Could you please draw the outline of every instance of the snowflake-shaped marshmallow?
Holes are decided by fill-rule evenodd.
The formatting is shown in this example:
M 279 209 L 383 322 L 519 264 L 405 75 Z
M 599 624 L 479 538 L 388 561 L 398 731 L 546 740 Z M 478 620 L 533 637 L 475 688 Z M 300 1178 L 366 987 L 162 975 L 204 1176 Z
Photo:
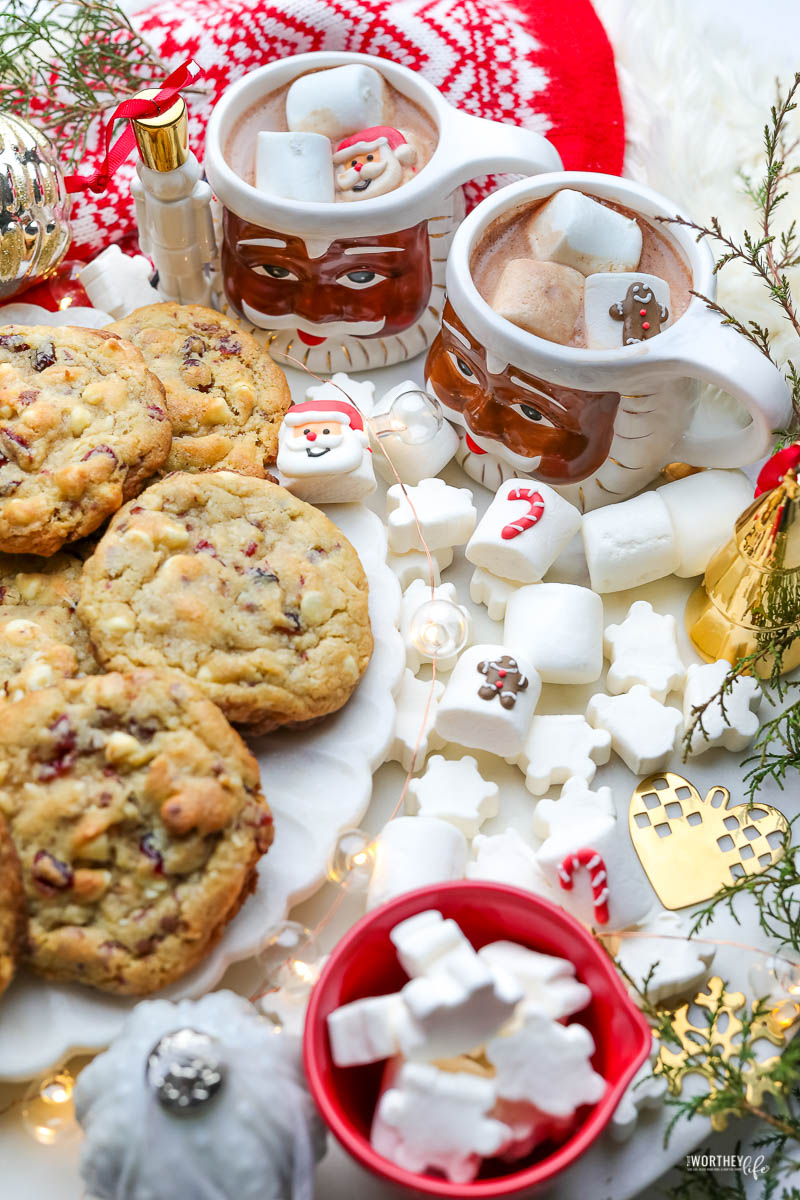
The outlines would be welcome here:
M 436 754 L 428 762 L 424 775 L 411 781 L 408 789 L 406 805 L 409 811 L 446 820 L 455 825 L 470 839 L 476 835 L 482 823 L 497 814 L 499 789 L 495 783 L 485 781 L 478 770 L 475 758 L 467 755 L 458 760 L 448 760 Z
M 405 554 L 387 553 L 386 560 L 387 564 L 397 577 L 403 591 L 415 580 L 421 580 L 430 586 L 432 572 L 434 587 L 441 583 L 441 572 L 451 565 L 454 556 L 452 548 L 443 547 L 439 549 L 430 551 L 430 560 L 424 551 L 413 550 Z
M 431 550 L 462 545 L 468 541 L 475 527 L 478 512 L 472 502 L 472 492 L 468 489 L 452 487 L 439 478 L 429 478 L 421 481 L 417 486 L 407 487 L 404 492 L 400 485 L 394 485 L 387 491 L 387 518 L 389 546 L 394 553 L 402 554 L 414 549 L 424 550 L 423 540 Z
M 388 761 L 399 761 L 406 771 L 411 769 L 415 748 L 416 753 L 415 770 L 422 766 L 429 749 L 440 747 L 443 743 L 433 728 L 439 701 L 444 690 L 444 684 L 439 681 L 431 682 L 416 679 L 410 670 L 405 669 L 398 693 L 395 698 L 396 716 L 393 742 L 387 756 Z M 433 693 L 427 715 L 425 715 L 432 687 Z
M 653 1076 L 653 1069 L 660 1050 L 660 1043 L 653 1037 L 650 1054 L 629 1085 L 614 1113 L 609 1128 L 610 1135 L 616 1142 L 624 1142 L 633 1134 L 640 1112 L 645 1109 L 659 1108 L 664 1101 L 668 1085 L 665 1076 Z
M 521 1020 L 507 1035 L 491 1039 L 486 1045 L 486 1056 L 496 1069 L 496 1093 L 504 1099 L 528 1101 L 547 1113 L 557 1116 L 568 1116 L 583 1104 L 592 1104 L 600 1100 L 606 1089 L 605 1080 L 592 1069 L 591 1059 L 595 1051 L 595 1043 L 589 1031 L 581 1024 L 562 1025 L 541 1011 L 528 1007 Z
M 758 730 L 760 722 L 756 711 L 761 703 L 763 693 L 757 680 L 750 675 L 739 675 L 723 699 L 717 698 L 702 713 L 702 728 L 698 723 L 694 728 L 689 749 L 690 756 L 699 756 L 712 747 L 721 746 L 731 751 L 740 751 L 748 746 Z M 687 728 L 693 719 L 693 708 L 701 706 L 717 693 L 730 669 L 730 664 L 724 659 L 701 665 L 695 664 L 689 667 L 684 698 L 684 718 Z
M 598 816 L 607 817 L 613 820 L 616 816 L 616 809 L 610 787 L 601 787 L 593 791 L 582 777 L 574 776 L 563 785 L 559 799 L 542 798 L 535 806 L 533 821 L 533 833 L 543 840 L 563 827 L 581 828 Z
M 508 597 L 520 587 L 520 583 L 493 575 L 482 567 L 477 567 L 473 573 L 470 582 L 470 596 L 475 604 L 485 604 L 490 620 L 499 621 L 504 619 Z
M 466 878 L 498 882 L 526 889 L 539 894 L 550 894 L 550 888 L 542 873 L 533 850 L 522 838 L 516 829 L 509 827 L 501 834 L 491 836 L 478 834 L 471 843 L 476 855 L 475 861 L 468 863 L 466 869 Z
M 456 604 L 457 594 L 455 584 L 445 583 L 431 589 L 430 583 L 416 579 L 404 592 L 401 605 L 400 628 L 406 647 L 406 666 L 415 674 L 420 670 L 421 666 L 430 664 L 431 660 L 421 654 L 412 636 L 412 627 L 415 615 L 423 605 L 432 600 L 444 600 Z M 437 655 L 437 671 L 448 672 L 454 667 L 462 647 L 453 655 Z M 471 617 L 467 608 L 461 605 L 456 605 L 462 611 L 467 629 L 467 638 L 465 645 L 470 644 L 472 631 Z
M 679 998 L 695 996 L 708 977 L 715 954 L 715 947 L 688 939 L 688 927 L 678 914 L 655 908 L 639 924 L 637 933 L 653 935 L 621 938 L 616 955 L 625 971 L 639 988 L 643 988 L 646 980 L 648 996 L 655 1004 Z
M 304 399 L 314 401 L 351 401 L 364 418 L 369 418 L 375 406 L 375 385 L 369 380 L 355 380 L 342 371 L 332 375 L 330 380 L 310 386 L 306 390 Z
M 599 694 L 591 698 L 586 713 L 586 719 L 595 729 L 604 731 L 610 735 L 612 748 L 635 775 L 647 775 L 666 768 L 683 724 L 681 712 L 658 702 L 644 685 L 639 684 L 623 695 L 611 696 Z
M 611 736 L 601 729 L 592 728 L 583 717 L 576 715 L 545 715 L 533 717 L 522 753 L 513 760 L 526 774 L 525 785 L 533 795 L 543 795 L 553 784 L 564 783 L 573 776 L 581 777 L 587 784 L 594 778 L 597 766 L 607 763 L 610 757 Z
M 656 613 L 647 601 L 636 601 L 630 608 L 624 622 L 607 626 L 604 637 L 604 651 L 611 664 L 607 675 L 607 689 L 612 694 L 624 693 L 637 684 L 646 686 L 655 699 L 663 703 L 669 692 L 680 688 L 686 675 L 686 670 L 678 651 L 675 620 L 673 616 Z
M 557 1021 L 570 1016 L 586 1007 L 592 997 L 591 988 L 575 979 L 575 965 L 568 960 L 535 952 L 515 942 L 501 941 L 484 946 L 478 953 L 479 957 L 491 966 L 508 972 L 522 985 L 525 994 L 524 1003 L 533 1006 Z

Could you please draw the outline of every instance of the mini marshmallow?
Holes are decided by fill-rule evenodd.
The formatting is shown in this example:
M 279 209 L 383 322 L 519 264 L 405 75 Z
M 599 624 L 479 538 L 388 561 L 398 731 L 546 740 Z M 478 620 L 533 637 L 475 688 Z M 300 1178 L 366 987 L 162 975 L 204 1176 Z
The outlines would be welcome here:
M 433 593 L 429 582 L 416 580 L 405 590 L 401 604 L 400 631 L 406 646 L 406 667 L 416 674 L 423 665 L 429 665 L 431 660 L 421 654 L 412 636 L 412 623 L 420 607 L 431 600 L 446 600 L 456 604 L 456 586 L 452 583 L 446 583 L 434 588 Z M 437 655 L 437 670 L 444 672 L 451 671 L 458 657 L 458 653 L 451 655 Z M 471 618 L 468 608 L 457 604 L 463 614 L 467 629 L 467 645 L 471 639 Z
M 307 202 L 330 203 L 334 202 L 334 182 L 331 146 L 328 138 L 313 132 L 290 132 L 260 131 L 257 136 L 255 185 L 260 192 L 285 199 Z
M 582 518 L 580 512 L 547 485 L 520 479 L 512 479 L 502 484 L 467 545 L 465 555 L 469 561 L 504 579 L 530 583 L 539 581 L 579 529 Z
M 286 117 L 289 130 L 293 132 L 313 132 L 337 142 L 346 136 L 360 130 L 387 124 L 387 97 L 383 77 L 373 68 L 364 64 L 349 64 L 343 66 L 309 73 L 299 77 L 289 87 L 286 97 Z
M 498 577 L 481 567 L 477 567 L 473 573 L 470 582 L 470 597 L 474 603 L 486 605 L 490 620 L 500 621 L 504 619 L 508 598 L 519 586 L 518 582 Z
M 447 760 L 437 754 L 428 760 L 424 776 L 410 781 L 407 793 L 406 806 L 407 811 L 425 816 L 436 817 L 451 822 L 470 839 L 477 834 L 483 822 L 497 814 L 499 789 L 495 783 L 484 780 L 477 768 L 477 761 L 469 755 L 456 760 Z
M 472 502 L 472 492 L 468 489 L 451 487 L 440 478 L 426 478 L 417 485 L 406 488 L 411 505 L 399 484 L 390 487 L 387 493 L 387 517 L 389 545 L 392 552 L 400 554 L 413 550 L 425 550 L 417 526 L 418 522 L 426 543 L 430 550 L 466 544 L 475 527 L 477 512 Z
M 493 1156 L 511 1140 L 511 1130 L 489 1115 L 497 1099 L 493 1081 L 470 1073 L 450 1073 L 427 1064 L 404 1063 L 390 1087 L 381 1094 L 372 1125 L 371 1142 L 377 1153 L 409 1171 L 420 1173 L 430 1170 L 440 1170 L 451 1182 L 466 1183 L 477 1177 L 482 1157 Z
M 537 672 L 531 668 L 526 659 L 511 652 L 504 644 L 481 644 L 464 651 L 459 658 L 447 684 L 436 715 L 435 731 L 443 740 L 467 747 L 486 750 L 502 756 L 514 756 L 520 752 L 541 691 L 541 681 Z
M 405 669 L 398 693 L 395 698 L 396 714 L 393 741 L 387 756 L 387 761 L 399 761 L 405 770 L 420 769 L 429 750 L 442 746 L 442 740 L 437 736 L 434 727 L 438 706 L 444 690 L 444 684 L 439 681 L 430 682 L 416 679 L 410 670 Z M 428 711 L 427 718 L 423 720 L 427 707 Z M 432 688 L 433 697 L 429 705 Z
M 468 863 L 466 869 L 466 877 L 470 879 L 493 881 L 522 888 L 540 894 L 550 892 L 549 887 L 536 860 L 535 852 L 522 838 L 516 829 L 509 827 L 501 834 L 491 836 L 478 834 L 471 843 L 476 855 L 475 861 Z
M 576 776 L 587 784 L 593 779 L 598 765 L 603 765 L 609 761 L 611 750 L 611 735 L 602 729 L 593 729 L 585 719 L 577 714 L 534 716 L 522 750 L 514 761 L 526 773 L 525 786 L 535 796 L 543 795 L 553 784 L 564 783 Z
M 453 950 L 465 947 L 472 951 L 471 945 L 456 922 L 451 919 L 445 920 L 439 910 L 423 911 L 394 925 L 389 935 L 397 953 L 398 960 L 410 978 L 415 978 L 429 972 L 446 956 Z
M 619 694 L 638 684 L 644 685 L 655 699 L 663 703 L 670 691 L 680 689 L 686 676 L 686 668 L 678 652 L 676 622 L 674 616 L 657 614 L 647 601 L 636 601 L 630 608 L 623 622 L 607 626 L 604 636 L 604 651 L 611 664 L 607 676 L 607 688 L 610 694 Z
M 721 700 L 719 696 L 702 711 L 701 723 L 695 724 L 688 752 L 692 756 L 699 756 L 712 747 L 720 746 L 730 751 L 741 751 L 750 745 L 761 724 L 757 713 L 763 694 L 759 682 L 750 675 L 739 675 Z M 694 709 L 713 699 L 731 668 L 725 659 L 708 664 L 694 664 L 689 667 L 684 698 L 684 719 L 687 729 L 694 718 Z
M 575 978 L 575 965 L 568 960 L 535 952 L 515 942 L 500 941 L 482 947 L 478 952 L 479 957 L 492 968 L 503 970 L 517 980 L 523 988 L 525 1004 L 533 1006 L 555 1020 L 560 1020 L 584 1009 L 592 999 L 591 989 Z
M 593 592 L 604 593 L 624 590 L 661 578 L 674 572 L 680 561 L 678 545 L 668 507 L 656 492 L 647 492 L 630 500 L 596 509 L 584 515 L 582 526 L 584 547 Z
M 690 577 L 703 574 L 714 553 L 731 537 L 736 520 L 752 501 L 752 485 L 741 471 L 708 470 L 673 481 L 656 489 L 656 493 L 667 507 L 674 530 L 678 553 L 678 562 L 673 572 L 680 577 Z
M 672 323 L 672 305 L 669 285 L 664 279 L 650 274 L 612 271 L 588 275 L 586 280 L 584 299 L 584 313 L 587 347 L 601 349 L 613 349 L 654 336 Z M 633 311 L 628 318 L 624 312 L 632 307 Z M 635 298 L 636 302 L 631 306 L 630 301 Z M 629 298 L 630 289 L 635 289 Z
M 693 998 L 708 979 L 715 955 L 715 947 L 690 939 L 688 923 L 676 914 L 656 907 L 639 923 L 638 934 L 653 934 L 649 937 L 621 938 L 614 954 L 636 987 L 643 990 L 646 982 L 648 998 L 656 1005 L 683 997 Z
M 569 343 L 581 310 L 584 286 L 583 274 L 557 262 L 539 261 L 532 258 L 510 259 L 505 265 L 490 302 L 491 307 L 497 314 L 532 334 L 560 344 Z
M 455 455 L 459 442 L 455 427 L 448 420 L 443 419 L 440 428 L 433 438 L 426 441 L 405 441 L 399 436 L 379 439 L 371 429 L 376 472 L 390 483 L 395 484 L 395 474 L 380 447 L 385 446 L 392 465 L 402 481 L 408 485 L 418 485 L 422 479 L 437 476 Z M 376 419 L 376 427 L 381 428 L 380 417 L 388 414 L 395 400 L 407 393 L 419 393 L 421 389 L 418 383 L 409 379 L 390 389 L 376 403 L 372 414 Z M 421 396 L 418 404 L 423 403 Z
M 623 695 L 612 696 L 597 694 L 590 700 L 586 713 L 586 719 L 594 728 L 604 730 L 611 735 L 612 748 L 634 774 L 644 776 L 665 769 L 674 750 L 683 723 L 680 710 L 659 704 L 644 685 L 637 685 Z
M 397 817 L 388 823 L 377 840 L 376 859 L 367 895 L 367 908 L 372 909 L 396 896 L 423 886 L 463 878 L 467 857 L 467 842 L 462 833 L 452 824 L 438 819 L 421 817 Z
M 518 981 L 500 969 L 491 968 L 479 958 L 468 942 L 465 947 L 457 947 L 446 955 L 435 972 L 418 976 L 405 985 L 400 993 L 408 1014 L 408 1021 L 400 1024 L 397 1034 L 401 1050 L 407 1059 L 430 1062 L 479 1048 L 506 1024 L 523 998 L 523 989 Z
M 405 554 L 387 553 L 386 560 L 387 564 L 396 575 L 402 589 L 406 589 L 415 579 L 419 579 L 430 585 L 432 569 L 434 587 L 441 583 L 441 572 L 452 564 L 454 554 L 452 548 L 443 547 L 430 552 L 430 560 L 424 551 L 413 550 Z
M 586 823 L 591 823 L 598 814 L 608 817 L 613 820 L 616 816 L 616 810 L 611 789 L 607 787 L 600 787 L 595 791 L 589 788 L 585 780 L 577 776 L 573 776 L 564 783 L 558 799 L 543 798 L 536 805 L 533 818 L 533 833 L 541 839 L 547 838 L 552 830 L 558 828 L 561 818 L 558 810 L 565 804 L 561 812 L 567 812 L 579 829 Z
M 571 684 L 595 682 L 601 676 L 603 665 L 603 607 L 601 598 L 588 589 L 576 585 L 555 583 L 542 583 L 521 587 L 508 599 L 504 625 L 504 644 L 517 646 L 538 672 L 543 682 Z
M 536 211 L 527 224 L 526 231 L 529 244 L 535 257 L 567 265 L 587 276 L 599 272 L 624 272 L 637 270 L 642 249 L 642 233 L 637 221 L 578 191 L 564 188 L 558 191 L 546 204 Z
M 576 1023 L 566 1026 L 531 1008 L 525 1011 L 522 1021 L 507 1034 L 490 1040 L 486 1047 L 486 1056 L 496 1069 L 496 1091 L 503 1099 L 527 1101 L 546 1113 L 567 1118 L 582 1104 L 593 1104 L 601 1099 L 606 1089 L 605 1080 L 592 1069 L 591 1059 L 595 1051 L 594 1039 L 586 1028 Z
M 608 1129 L 614 1141 L 620 1143 L 626 1141 L 633 1134 L 641 1111 L 659 1108 L 664 1101 L 668 1088 L 668 1082 L 664 1075 L 654 1076 L 653 1069 L 660 1052 L 661 1043 L 653 1036 L 650 1054 L 624 1093 L 613 1115 Z
M 398 993 L 361 999 L 340 1007 L 328 1014 L 327 1023 L 333 1061 L 339 1067 L 355 1066 L 380 1061 L 398 1053 L 397 1027 L 404 1015 L 404 1004 Z

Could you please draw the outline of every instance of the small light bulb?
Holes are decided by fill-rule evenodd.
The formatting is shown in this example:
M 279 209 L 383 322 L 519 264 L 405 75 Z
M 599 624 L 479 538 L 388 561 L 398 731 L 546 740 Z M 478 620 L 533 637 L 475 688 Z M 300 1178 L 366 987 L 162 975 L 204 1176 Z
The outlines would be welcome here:
M 65 1069 L 34 1082 L 24 1097 L 21 1113 L 25 1129 L 39 1144 L 48 1146 L 64 1140 L 76 1132 L 78 1128 L 74 1110 L 73 1094 L 75 1081 L 70 1072 Z
M 328 879 L 354 892 L 364 892 L 370 884 L 375 859 L 376 843 L 370 835 L 359 829 L 349 829 L 342 832 L 338 838 L 328 864 Z
M 442 428 L 444 418 L 439 400 L 420 389 L 410 389 L 396 397 L 387 413 L 377 413 L 372 417 L 370 422 L 376 437 L 380 439 L 395 436 L 405 443 L 411 445 L 419 445 L 433 440 Z
M 292 995 L 310 990 L 318 979 L 320 951 L 315 937 L 311 930 L 297 921 L 285 920 L 275 927 L 265 945 L 255 958 L 261 970 L 265 987 L 270 990 L 284 990 Z
M 411 639 L 417 650 L 427 659 L 451 657 L 458 654 L 466 644 L 468 636 L 467 620 L 463 609 L 458 605 L 446 599 L 434 599 L 426 602 L 415 612 L 411 620 L 409 630 Z

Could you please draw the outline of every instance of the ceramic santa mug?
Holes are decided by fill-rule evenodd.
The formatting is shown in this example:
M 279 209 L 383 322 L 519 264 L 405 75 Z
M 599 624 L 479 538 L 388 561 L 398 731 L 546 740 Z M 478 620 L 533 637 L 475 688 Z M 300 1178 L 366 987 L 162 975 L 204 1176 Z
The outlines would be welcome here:
M 464 431 L 457 459 L 472 477 L 494 489 L 507 478 L 527 475 L 555 486 L 580 507 L 587 509 L 616 501 L 639 491 L 672 461 L 707 467 L 738 467 L 756 460 L 770 450 L 772 432 L 787 425 L 791 409 L 788 389 L 780 372 L 750 342 L 730 328 L 697 297 L 692 295 L 685 312 L 656 336 L 614 349 L 576 348 L 540 338 L 497 314 L 480 294 L 470 272 L 474 254 L 492 223 L 566 188 L 618 204 L 648 219 L 677 215 L 674 203 L 633 181 L 601 174 L 562 172 L 516 182 L 486 198 L 463 222 L 454 238 L 447 266 L 447 296 L 441 331 L 429 352 L 425 372 L 448 417 Z M 686 227 L 658 224 L 658 232 L 671 243 L 688 270 L 693 290 L 713 299 L 717 288 L 711 249 Z M 690 427 L 697 412 L 698 380 L 732 395 L 745 414 L 703 438 Z
M 324 51 L 292 56 L 249 73 L 227 90 L 214 109 L 207 131 L 205 165 L 209 181 L 223 207 L 222 275 L 226 299 L 237 314 L 263 333 L 273 356 L 282 361 L 290 355 L 316 371 L 356 370 L 400 362 L 426 349 L 438 330 L 443 303 L 445 263 L 452 236 L 464 212 L 461 185 L 473 177 L 497 172 L 534 173 L 560 169 L 559 153 L 543 137 L 531 131 L 470 116 L 450 106 L 434 86 L 409 69 L 387 60 L 363 54 Z M 375 68 L 393 89 L 416 104 L 436 127 L 435 148 L 428 162 L 397 189 L 351 203 L 324 203 L 283 199 L 259 190 L 235 172 L 224 153 L 238 121 L 260 100 L 310 71 L 361 63 Z M 379 135 L 384 154 L 403 162 L 393 129 L 366 130 Z M 371 170 L 360 142 L 347 150 L 365 172 Z M 344 177 L 349 166 L 333 157 L 336 171 Z

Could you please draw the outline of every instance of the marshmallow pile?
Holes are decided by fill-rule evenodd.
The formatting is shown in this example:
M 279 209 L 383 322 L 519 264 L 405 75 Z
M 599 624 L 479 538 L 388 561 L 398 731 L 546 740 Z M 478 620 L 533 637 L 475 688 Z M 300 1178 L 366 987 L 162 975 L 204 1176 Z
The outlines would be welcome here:
M 525 222 L 524 232 L 531 256 L 511 259 L 504 266 L 490 300 L 491 307 L 501 316 L 533 334 L 561 344 L 570 344 L 582 313 L 587 347 L 611 349 L 646 340 L 665 329 L 672 321 L 672 303 L 668 281 L 657 276 L 637 271 L 642 251 L 642 232 L 638 221 L 578 191 L 566 188 L 559 190 Z
M 606 1089 L 605 1081 L 591 1066 L 595 1043 L 586 1027 L 566 1021 L 591 1001 L 591 989 L 577 980 L 572 962 L 537 953 L 516 943 L 499 941 L 476 951 L 455 922 L 430 909 L 395 925 L 390 936 L 409 981 L 398 993 L 357 1000 L 332 1012 L 327 1019 L 332 1056 L 337 1067 L 350 1067 L 388 1060 L 371 1130 L 372 1145 L 379 1154 L 412 1172 L 437 1171 L 453 1182 L 466 1183 L 476 1178 L 484 1158 L 495 1157 L 514 1163 L 545 1141 L 563 1141 L 575 1127 L 581 1106 L 598 1103 Z

